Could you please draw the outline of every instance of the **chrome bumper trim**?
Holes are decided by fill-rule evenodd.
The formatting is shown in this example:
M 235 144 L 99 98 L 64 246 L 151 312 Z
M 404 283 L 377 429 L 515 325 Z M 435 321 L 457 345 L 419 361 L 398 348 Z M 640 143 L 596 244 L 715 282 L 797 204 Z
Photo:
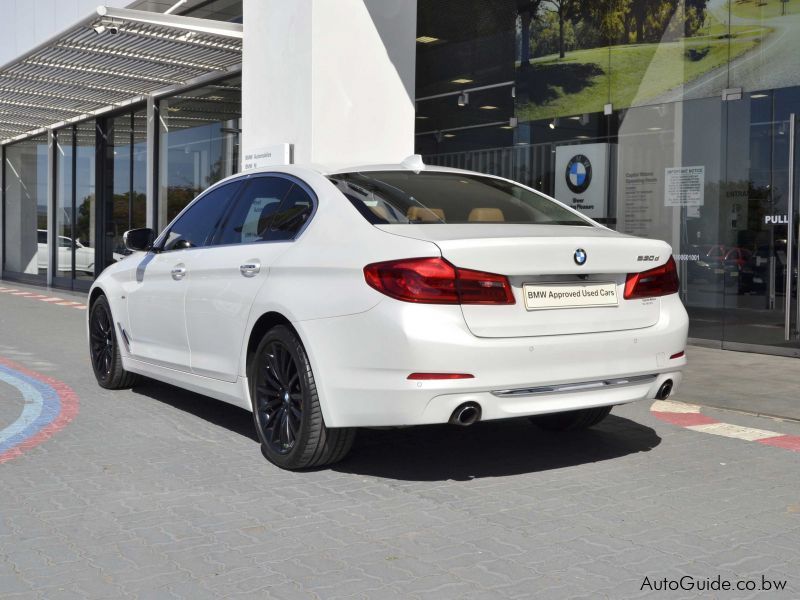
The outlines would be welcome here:
M 527 388 L 521 388 L 490 391 L 492 395 L 499 397 L 531 396 L 538 395 L 559 393 L 588 391 L 610 387 L 622 387 L 650 383 L 656 380 L 657 374 L 651 374 L 647 375 L 643 375 L 582 382 L 578 382 Z

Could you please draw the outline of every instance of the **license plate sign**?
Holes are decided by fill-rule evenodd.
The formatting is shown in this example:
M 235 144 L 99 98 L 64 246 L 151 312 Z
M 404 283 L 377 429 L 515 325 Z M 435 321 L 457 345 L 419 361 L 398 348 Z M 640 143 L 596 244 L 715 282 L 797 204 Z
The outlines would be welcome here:
M 608 306 L 618 306 L 617 285 L 614 283 L 561 283 L 523 284 L 523 292 L 526 310 L 539 310 L 573 308 Z

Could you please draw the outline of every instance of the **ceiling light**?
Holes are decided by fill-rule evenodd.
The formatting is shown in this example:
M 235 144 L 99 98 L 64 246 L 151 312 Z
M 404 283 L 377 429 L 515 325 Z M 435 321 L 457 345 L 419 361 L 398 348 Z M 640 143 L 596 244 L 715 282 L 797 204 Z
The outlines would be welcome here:
M 585 135 L 577 135 L 576 138 L 579 139 L 589 139 L 589 136 Z
M 458 78 L 450 81 L 452 82 L 450 83 L 461 84 L 468 84 L 473 82 L 474 80 L 473 79 L 463 78 Z
M 757 94 L 753 94 L 750 96 L 752 100 L 753 99 L 759 99 L 763 98 L 768 97 L 768 94 L 763 93 L 759 93 Z
M 649 127 L 648 130 L 651 131 L 659 131 L 663 128 L 659 127 Z
M 499 127 L 502 129 L 509 130 L 513 129 L 514 128 L 510 125 L 504 125 Z
M 417 115 L 416 118 L 418 120 L 424 120 L 429 118 L 429 117 L 421 115 Z
M 184 4 L 189 0 L 177 0 L 171 7 L 166 10 L 163 14 L 171 14 L 178 8 Z
M 492 105 L 483 105 L 478 108 L 485 110 L 495 110 L 499 107 Z
M 552 131 L 553 130 L 560 124 L 560 118 L 556 117 L 549 123 L 549 127 Z
M 458 100 L 457 102 L 459 107 L 463 107 L 469 104 L 469 94 L 465 92 L 463 92 L 458 96 Z
M 455 134 L 450 133 L 446 133 L 442 136 L 446 138 L 451 138 L 455 137 Z
M 425 44 L 429 44 L 440 40 L 436 37 L 423 35 L 416 38 L 417 42 Z

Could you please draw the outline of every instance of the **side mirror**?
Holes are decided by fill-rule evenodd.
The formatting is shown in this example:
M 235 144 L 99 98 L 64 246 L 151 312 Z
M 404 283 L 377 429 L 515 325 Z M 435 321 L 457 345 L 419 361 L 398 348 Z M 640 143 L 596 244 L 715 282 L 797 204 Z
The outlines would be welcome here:
M 153 230 L 149 228 L 140 228 L 127 231 L 123 234 L 123 242 L 126 248 L 132 251 L 147 251 L 151 249 L 155 238 L 155 234 Z

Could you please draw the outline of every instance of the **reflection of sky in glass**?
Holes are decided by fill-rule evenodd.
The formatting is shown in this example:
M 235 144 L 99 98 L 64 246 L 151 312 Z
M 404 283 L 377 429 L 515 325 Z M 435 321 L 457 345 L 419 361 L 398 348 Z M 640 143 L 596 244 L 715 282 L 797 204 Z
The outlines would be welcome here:
M 161 226 L 165 225 L 198 194 L 219 180 L 238 171 L 239 163 L 239 133 L 241 113 L 241 77 L 235 77 L 161 100 L 159 106 L 161 139 L 160 143 L 161 163 L 160 167 L 161 211 L 159 222 Z

